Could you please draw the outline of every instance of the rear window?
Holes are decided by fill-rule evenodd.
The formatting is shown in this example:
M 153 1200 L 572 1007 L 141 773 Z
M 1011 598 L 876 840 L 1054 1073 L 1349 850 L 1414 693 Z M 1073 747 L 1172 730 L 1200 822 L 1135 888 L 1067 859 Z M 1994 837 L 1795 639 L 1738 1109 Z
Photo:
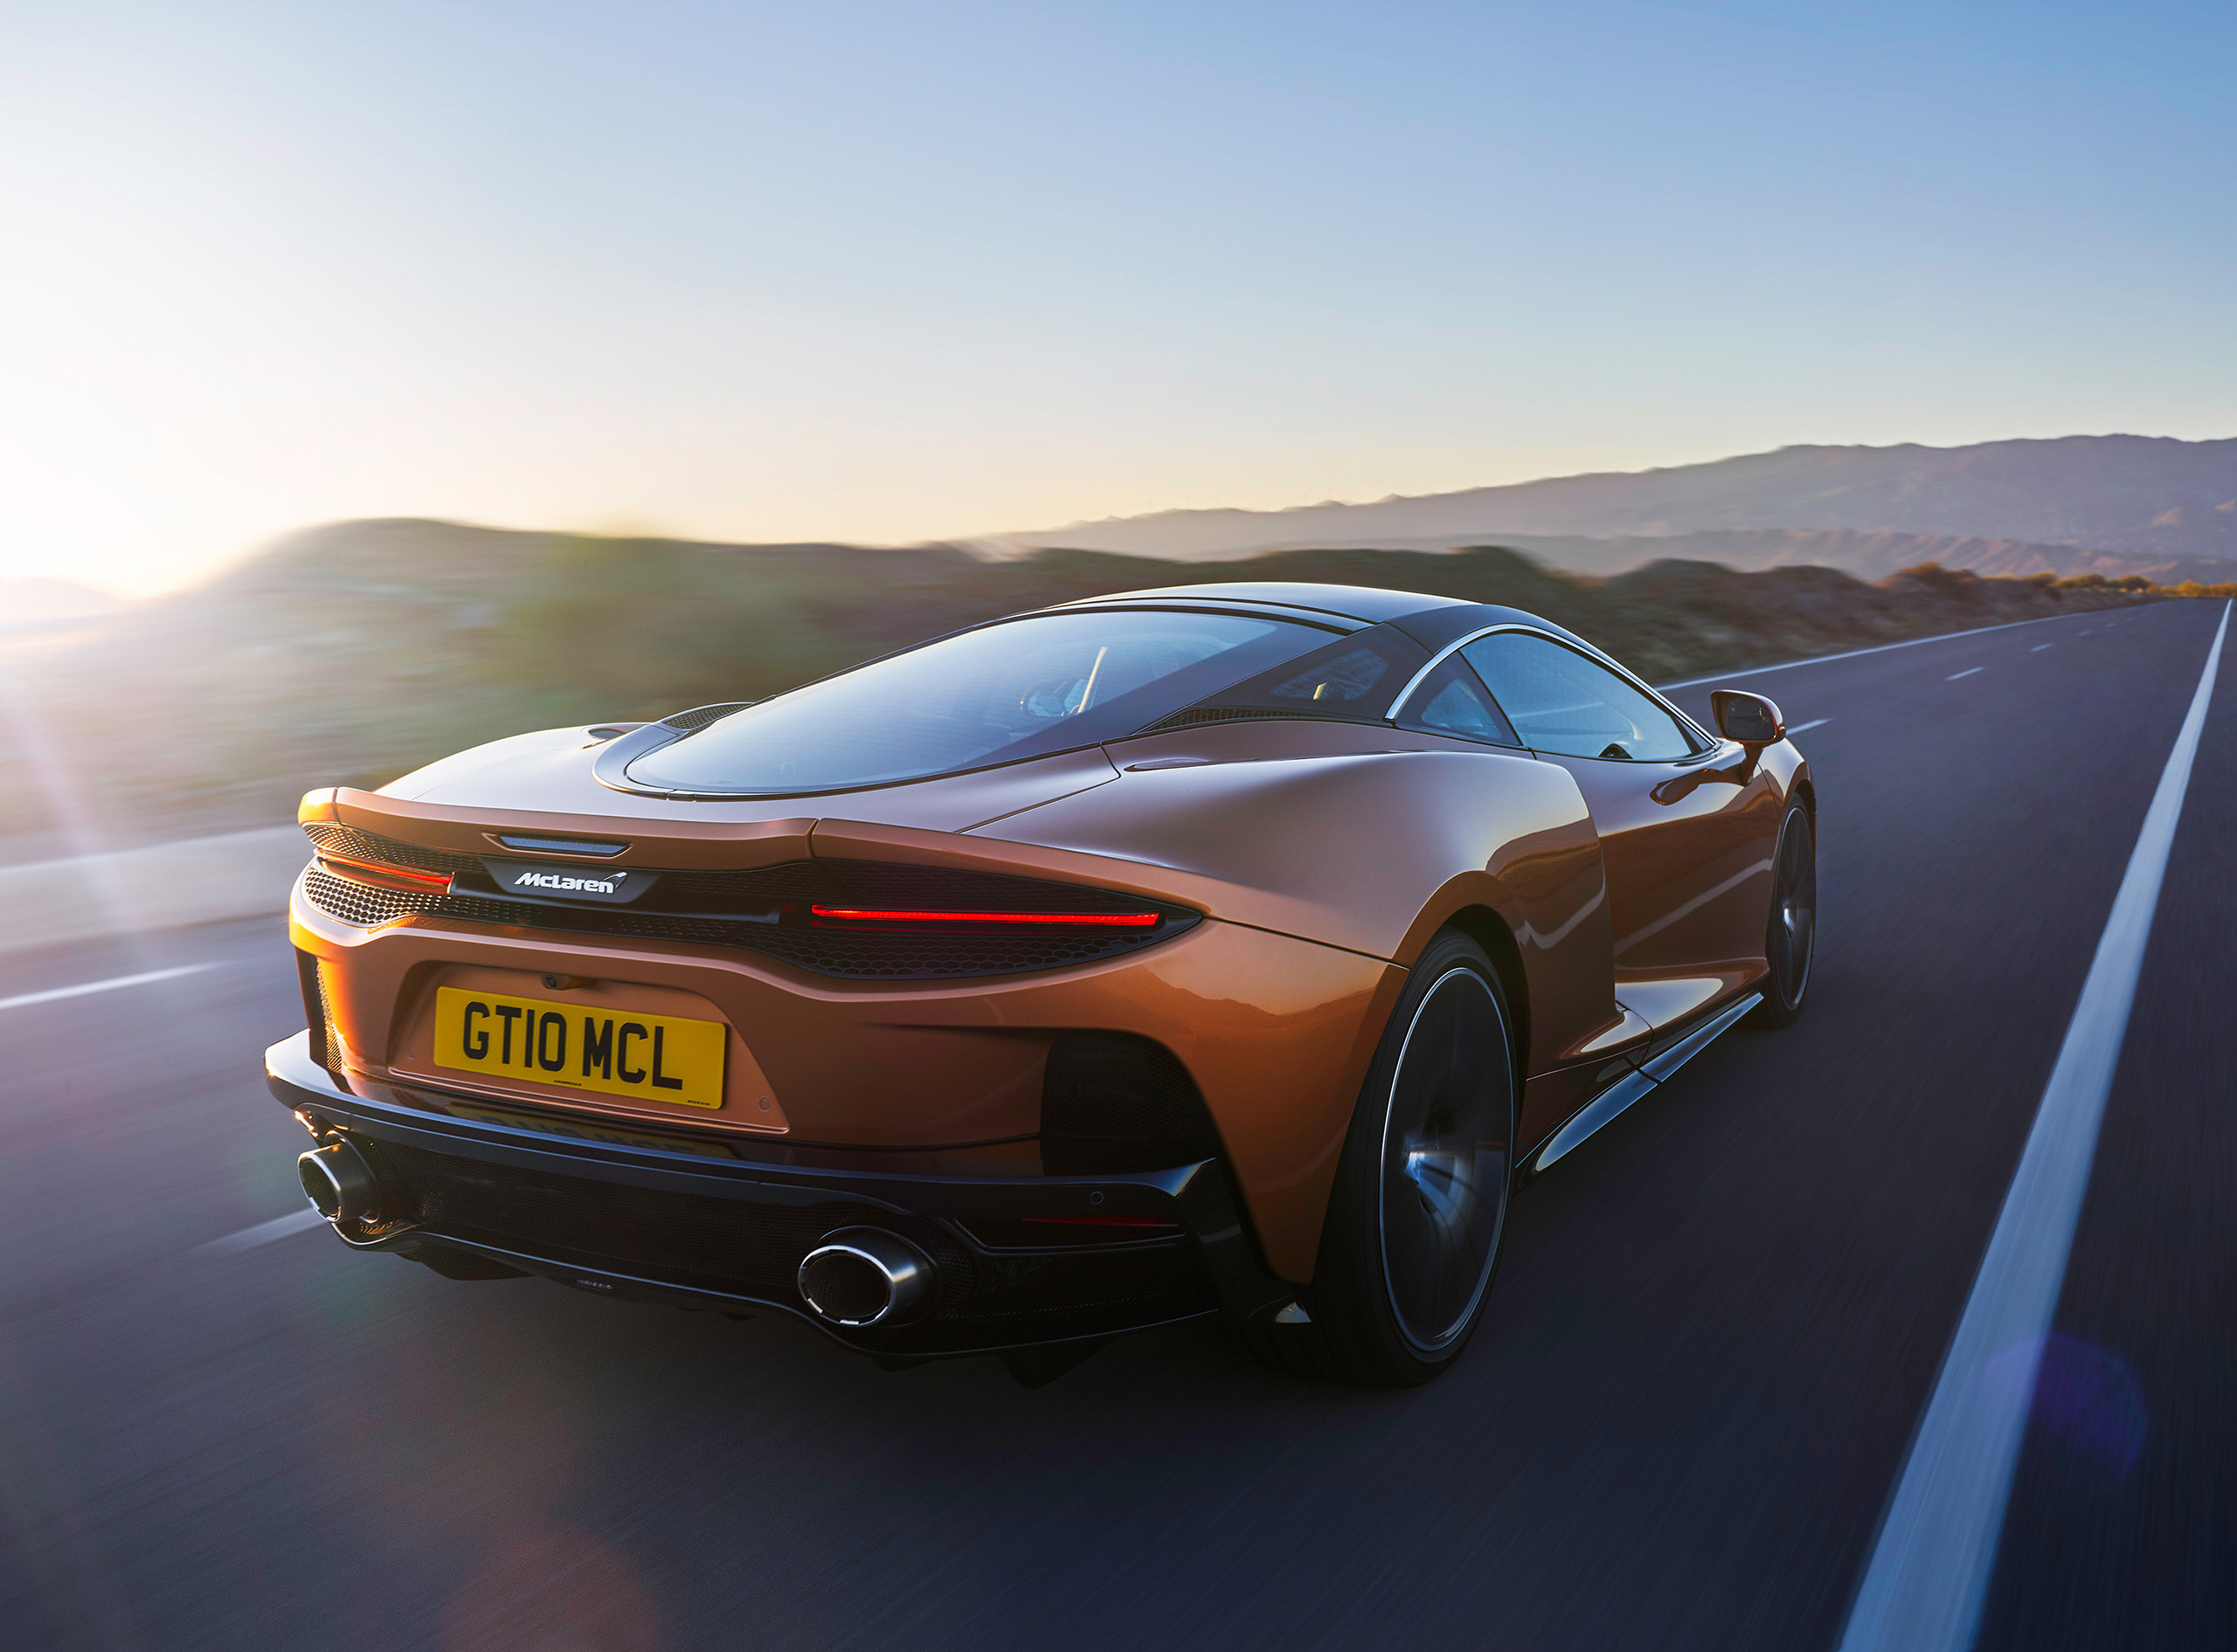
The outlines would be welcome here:
M 1424 650 L 1394 626 L 1375 626 L 1335 640 L 1322 639 L 1317 650 L 1211 695 L 1206 710 L 1243 708 L 1343 719 L 1381 720 L 1396 695 L 1429 657 Z
M 680 791 L 793 792 L 875 785 L 1028 758 L 1124 737 L 1209 695 L 1312 653 L 1330 640 L 1327 629 L 1259 616 L 1146 610 L 1098 610 L 1031 616 L 962 632 L 788 693 L 729 716 L 629 764 L 632 783 Z

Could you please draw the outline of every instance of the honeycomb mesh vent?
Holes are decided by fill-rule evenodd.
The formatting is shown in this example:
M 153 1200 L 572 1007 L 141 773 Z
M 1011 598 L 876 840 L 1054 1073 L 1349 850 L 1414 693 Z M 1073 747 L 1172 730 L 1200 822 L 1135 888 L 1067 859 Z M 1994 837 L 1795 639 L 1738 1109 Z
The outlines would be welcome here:
M 688 731 L 696 730 L 745 708 L 756 702 L 728 702 L 705 706 L 680 712 L 661 720 L 661 726 Z
M 1174 713 L 1140 731 L 1144 735 L 1220 722 L 1267 719 L 1327 720 L 1325 714 L 1307 711 L 1244 707 L 1193 707 Z
M 316 848 L 334 854 L 387 862 L 427 871 L 454 874 L 476 869 L 481 866 L 477 856 L 429 848 L 336 824 L 315 823 L 305 826 L 304 831 Z

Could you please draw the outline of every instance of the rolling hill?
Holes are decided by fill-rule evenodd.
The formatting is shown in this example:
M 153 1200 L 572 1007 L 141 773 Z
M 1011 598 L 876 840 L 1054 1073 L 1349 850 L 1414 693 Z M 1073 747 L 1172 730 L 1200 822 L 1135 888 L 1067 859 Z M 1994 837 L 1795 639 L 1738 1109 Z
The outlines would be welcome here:
M 1361 584 L 1508 603 L 1566 624 L 1651 675 L 1662 676 L 2160 598 L 1926 570 L 1866 584 L 1825 567 L 1781 566 L 1752 572 L 1667 559 L 1605 579 L 1551 571 L 1516 551 L 1309 550 L 1188 566 L 1091 551 L 1056 550 L 989 562 L 947 547 L 881 550 L 832 544 L 731 545 L 507 531 L 437 521 L 343 523 L 296 535 L 201 587 L 128 605 L 80 628 L 0 639 L 0 862 L 283 819 L 294 798 L 312 784 L 379 784 L 428 759 L 502 734 L 592 719 L 656 717 L 693 705 L 762 695 L 952 628 L 1052 603 L 1147 586 L 1246 578 Z
M 1617 550 L 1572 543 L 1832 530 L 1868 539 L 1890 536 L 2035 546 L 2036 564 L 1984 569 L 1984 572 L 2182 570 L 2155 578 L 2227 580 L 2237 569 L 2197 565 L 2237 560 L 2237 439 L 2211 441 L 2113 435 L 1995 442 L 1957 447 L 1797 446 L 1696 465 L 1640 472 L 1587 474 L 1362 504 L 1326 503 L 1275 511 L 1181 510 L 984 537 L 973 544 L 1003 554 L 1055 545 L 1192 562 L 1288 548 L 1363 546 L 1427 550 L 1488 543 L 1518 545 L 1581 570 L 1613 571 L 1615 558 L 1649 559 L 1638 547 Z M 1847 541 L 1791 542 L 1763 565 L 1805 560 L 1869 577 L 1869 563 L 1853 566 L 1842 557 L 1873 548 Z M 2076 569 L 2047 559 L 2078 550 L 2137 561 Z M 1951 556 L 1914 547 L 1893 552 L 1898 566 Z M 1660 552 L 1730 562 L 1732 556 L 1695 544 Z M 1558 554 L 1544 543 L 1557 538 L 1569 548 Z

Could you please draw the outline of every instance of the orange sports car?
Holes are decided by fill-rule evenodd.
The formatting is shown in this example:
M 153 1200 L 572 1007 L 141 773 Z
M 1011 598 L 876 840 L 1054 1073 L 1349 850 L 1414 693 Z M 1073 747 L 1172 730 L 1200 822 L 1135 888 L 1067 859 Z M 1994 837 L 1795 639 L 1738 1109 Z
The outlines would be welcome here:
M 1743 1016 L 1783 1025 L 1803 1008 L 1814 937 L 1815 792 L 1770 702 L 1720 692 L 1711 733 L 1581 639 L 1524 612 L 1417 594 L 1332 586 L 1237 583 L 1099 597 L 971 627 L 754 703 L 707 705 L 661 721 L 530 732 L 443 759 L 377 791 L 315 791 L 300 812 L 315 852 L 291 902 L 308 1030 L 269 1051 L 270 1087 L 316 1139 L 299 1165 L 305 1190 L 343 1241 L 469 1280 L 535 1274 L 599 1294 L 738 1314 L 787 1312 L 885 1363 L 994 1352 L 1037 1382 L 1118 1332 L 1219 1313 L 1265 1358 L 1364 1385 L 1419 1383 L 1454 1362 L 1481 1317 L 1512 1194 Z

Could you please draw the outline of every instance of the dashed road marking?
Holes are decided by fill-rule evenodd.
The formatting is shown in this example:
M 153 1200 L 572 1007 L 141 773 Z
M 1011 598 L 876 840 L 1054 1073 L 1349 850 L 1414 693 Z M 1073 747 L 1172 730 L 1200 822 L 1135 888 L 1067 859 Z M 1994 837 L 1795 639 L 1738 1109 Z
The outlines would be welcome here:
M 1653 685 L 1661 693 L 1691 686 L 1849 659 L 2024 626 L 2048 623 L 2068 619 L 2073 616 L 2048 616 L 2039 619 L 2010 622 L 1880 645 L 1805 659 L 1713 673 Z
M 1953 674 L 1947 677 L 1945 681 L 1955 681 L 1983 671 L 1985 668 L 1977 667 Z
M 19 1008 L 174 978 L 218 967 L 215 963 L 203 963 L 144 972 L 94 982 L 18 995 L 0 999 L 0 1011 Z
M 1797 726 L 1789 730 L 1789 734 L 1804 732 L 1824 726 L 1832 720 L 1828 718 L 1819 718 Z
M 2038 645 L 2031 648 L 2028 652 L 2040 652 L 2053 646 L 2055 645 L 2047 644 Z

